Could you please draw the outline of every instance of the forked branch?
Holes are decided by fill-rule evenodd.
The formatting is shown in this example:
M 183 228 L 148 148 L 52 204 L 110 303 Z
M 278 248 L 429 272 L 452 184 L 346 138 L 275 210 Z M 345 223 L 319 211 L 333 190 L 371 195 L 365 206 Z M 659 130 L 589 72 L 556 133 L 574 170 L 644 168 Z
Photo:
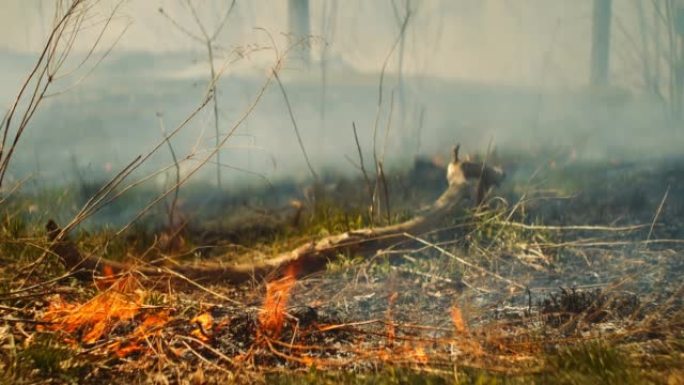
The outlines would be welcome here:
M 500 169 L 475 162 L 460 161 L 456 156 L 449 166 L 448 179 L 449 187 L 431 206 L 411 219 L 401 223 L 380 227 L 360 229 L 326 237 L 318 241 L 306 243 L 290 251 L 262 262 L 227 266 L 204 266 L 200 267 L 182 266 L 171 270 L 155 267 L 135 267 L 121 263 L 92 256 L 83 257 L 74 244 L 64 237 L 60 238 L 60 228 L 51 220 L 47 227 L 49 237 L 53 243 L 52 251 L 59 256 L 66 268 L 73 271 L 78 270 L 80 277 L 90 277 L 106 265 L 115 272 L 122 272 L 134 269 L 146 276 L 156 278 L 165 278 L 177 280 L 180 275 L 198 282 L 220 282 L 232 284 L 239 284 L 253 280 L 261 280 L 280 276 L 285 271 L 296 271 L 298 276 L 304 276 L 324 269 L 328 262 L 341 254 L 368 257 L 376 254 L 376 252 L 402 240 L 411 239 L 411 235 L 423 234 L 433 228 L 467 198 L 470 193 L 469 187 L 478 183 L 485 183 L 487 189 L 500 183 L 504 175 Z

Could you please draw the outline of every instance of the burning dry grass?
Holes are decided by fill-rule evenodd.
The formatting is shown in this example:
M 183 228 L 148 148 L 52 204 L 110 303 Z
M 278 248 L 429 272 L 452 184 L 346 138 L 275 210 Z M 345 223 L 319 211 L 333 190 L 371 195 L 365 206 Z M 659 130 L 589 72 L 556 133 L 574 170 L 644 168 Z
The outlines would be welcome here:
M 64 341 L 75 347 L 80 345 L 95 346 L 105 352 L 112 352 L 122 358 L 137 352 L 144 352 L 151 345 L 150 341 L 161 337 L 161 330 L 169 320 L 171 310 L 163 307 L 145 305 L 145 300 L 148 293 L 134 277 L 127 275 L 115 281 L 109 288 L 83 303 L 68 303 L 58 294 L 50 298 L 48 307 L 39 319 L 46 324 L 37 326 L 37 331 L 50 331 L 64 333 Z M 111 341 L 110 336 L 117 334 L 117 329 L 130 329 L 134 326 L 131 332 L 125 334 L 123 339 Z
M 296 282 L 296 272 L 292 264 L 282 278 L 281 278 L 266 284 L 266 293 L 262 308 L 259 315 L 259 332 L 268 338 L 277 339 L 280 337 L 285 320 L 290 293 Z
M 39 319 L 49 324 L 38 326 L 37 331 L 55 332 L 64 343 L 93 360 L 103 358 L 124 367 L 149 359 L 169 370 L 182 363 L 203 369 L 208 376 L 241 375 L 246 379 L 255 374 L 314 367 L 318 370 L 370 370 L 387 366 L 411 368 L 448 378 L 473 368 L 518 376 L 541 375 L 552 368 L 574 373 L 567 383 L 583 378 L 592 381 L 639 383 L 644 378 L 628 356 L 653 356 L 651 342 L 660 340 L 660 354 L 680 354 L 682 312 L 675 293 L 660 302 L 660 308 L 646 312 L 651 303 L 626 302 L 613 292 L 590 289 L 566 289 L 540 296 L 536 303 L 514 307 L 516 297 L 533 295 L 525 292 L 510 294 L 504 283 L 480 273 L 463 272 L 479 288 L 499 289 L 496 294 L 465 290 L 452 283 L 383 271 L 382 265 L 363 264 L 350 269 L 341 269 L 324 278 L 296 282 L 294 271 L 265 285 L 259 306 L 228 306 L 208 303 L 211 293 L 179 293 L 174 307 L 144 305 L 149 292 L 130 276 L 122 278 L 88 300 L 68 302 L 58 296 L 53 297 Z M 471 303 L 493 295 L 508 305 L 487 309 L 469 305 L 464 309 L 452 301 Z M 233 294 L 236 301 L 247 302 L 257 293 L 248 290 Z M 350 272 L 368 274 L 366 279 L 352 284 L 344 279 Z M 599 377 L 604 370 L 616 370 L 612 377 Z M 411 289 L 394 292 L 394 286 Z
M 372 383 L 402 383 L 429 379 L 437 383 L 501 383 L 507 375 L 512 383 L 682 383 L 684 338 L 682 242 L 672 235 L 665 239 L 649 235 L 652 225 L 586 226 L 541 225 L 538 221 L 522 221 L 539 204 L 530 193 L 519 204 L 478 211 L 430 233 L 411 237 L 378 255 L 373 261 L 359 262 L 349 255 L 332 264 L 326 273 L 296 281 L 296 271 L 288 271 L 283 277 L 238 288 L 196 286 L 195 290 L 167 286 L 165 294 L 148 287 L 149 282 L 135 271 L 119 277 L 107 276 L 94 287 L 69 286 L 58 280 L 5 282 L 0 295 L 0 312 L 4 323 L 0 328 L 0 368 L 6 372 L 0 384 L 62 377 L 64 382 L 103 383 L 141 382 L 141 372 L 149 382 L 221 383 L 226 381 L 298 383 L 366 383 L 357 379 L 378 371 L 378 377 L 365 378 Z M 350 373 L 363 373 L 353 379 L 345 376 Z M 421 372 L 419 378 L 406 369 Z M 665 231 L 656 224 L 656 234 Z
M 394 270 L 381 263 L 364 263 L 335 269 L 321 277 L 296 281 L 293 270 L 255 291 L 250 288 L 223 294 L 218 286 L 206 292 L 175 293 L 160 304 L 151 305 L 153 294 L 135 274 L 107 278 L 94 295 L 52 294 L 43 310 L 35 309 L 35 335 L 24 327 L 23 345 L 33 346 L 32 361 L 46 360 L 34 352 L 41 335 L 54 335 L 52 345 L 57 342 L 83 361 L 109 367 L 108 371 L 90 370 L 86 382 L 119 381 L 110 376 L 119 372 L 125 378 L 141 368 L 166 378 L 181 367 L 202 371 L 202 378 L 240 378 L 245 381 L 263 380 L 264 373 L 286 373 L 293 369 L 373 371 L 383 367 L 400 367 L 429 372 L 440 378 L 482 376 L 483 370 L 495 379 L 498 373 L 536 378 L 555 368 L 569 376 L 564 383 L 585 383 L 589 381 L 642 383 L 645 378 L 634 358 L 671 357 L 666 380 L 677 381 L 676 358 L 683 353 L 681 290 L 674 281 L 660 292 L 638 290 L 649 282 L 658 281 L 679 265 L 670 257 L 654 265 L 626 257 L 621 245 L 619 253 L 586 253 L 591 262 L 603 266 L 601 273 L 611 276 L 617 272 L 602 263 L 612 261 L 624 275 L 603 284 L 579 284 L 577 288 L 555 289 L 543 287 L 539 270 L 516 258 L 501 266 L 497 275 L 452 265 L 452 258 L 422 259 L 418 256 L 427 249 L 414 249 L 408 269 Z M 555 266 L 572 280 L 586 280 L 584 268 L 573 263 Z M 511 270 L 516 281 L 534 285 L 524 291 L 496 277 Z M 62 364 L 45 366 L 54 374 L 67 360 L 51 353 Z M 253 303 L 257 305 L 225 305 L 219 298 L 224 295 L 232 298 L 231 303 Z M 444 280 L 440 276 L 459 276 L 465 287 L 454 279 Z M 629 275 L 634 267 L 641 275 Z M 600 377 L 610 370 L 613 377 Z M 432 271 L 417 276 L 415 271 Z

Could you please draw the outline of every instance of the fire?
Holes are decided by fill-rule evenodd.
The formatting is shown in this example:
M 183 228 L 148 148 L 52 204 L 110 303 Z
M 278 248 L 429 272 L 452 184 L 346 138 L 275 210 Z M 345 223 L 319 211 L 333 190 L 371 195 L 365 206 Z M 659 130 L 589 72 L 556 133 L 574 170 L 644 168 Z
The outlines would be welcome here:
M 262 309 L 259 316 L 260 331 L 271 338 L 278 338 L 281 334 L 285 318 L 285 310 L 287 306 L 291 290 L 294 286 L 296 282 L 296 269 L 291 265 L 287 270 L 284 277 L 268 283 L 266 287 L 266 295 Z
M 105 290 L 112 289 L 121 292 L 131 292 L 141 289 L 140 283 L 130 275 L 122 274 L 116 274 L 113 267 L 105 264 L 102 269 L 102 276 L 96 277 L 95 280 L 95 286 L 100 290 Z
M 423 364 L 427 364 L 428 362 L 428 356 L 425 351 L 423 347 L 421 345 L 417 345 L 419 346 L 416 346 L 413 353 L 413 357 L 417 363 Z
M 113 286 L 117 282 L 117 278 L 115 275 L 114 269 L 109 265 L 105 264 L 102 269 L 102 276 L 96 278 L 95 283 L 96 287 L 101 290 L 105 290 Z
M 195 329 L 191 332 L 191 335 L 200 340 L 204 342 L 208 342 L 210 340 L 214 322 L 213 318 L 211 314 L 207 312 L 200 314 L 192 319 L 191 322 L 199 327 Z
M 398 297 L 398 292 L 393 292 L 388 298 L 387 321 L 387 333 L 388 345 L 391 346 L 396 336 L 395 326 L 393 321 L 393 317 L 392 310 L 395 302 Z
M 160 328 L 164 326 L 169 320 L 169 314 L 166 310 L 158 313 L 146 315 L 143 321 L 127 339 L 128 343 L 116 342 L 111 346 L 118 357 L 125 357 L 135 352 L 143 350 L 141 343 L 143 341 L 151 336 L 160 335 Z
M 458 341 L 459 348 L 462 352 L 470 354 L 474 356 L 481 356 L 484 354 L 484 350 L 482 346 L 469 332 L 467 325 L 464 320 L 460 308 L 454 305 L 451 309 L 451 317 L 455 332 L 455 341 Z
M 454 326 L 455 332 L 458 334 L 467 334 L 467 328 L 463 318 L 461 310 L 455 305 L 451 309 L 451 316 L 452 322 Z
M 114 276 L 114 272 L 113 268 L 109 265 L 105 265 L 103 268 L 103 275 L 108 278 L 112 278 Z
M 128 335 L 127 343 L 115 343 L 110 345 L 116 354 L 122 357 L 141 349 L 138 342 L 158 333 L 160 328 L 166 324 L 169 319 L 168 311 L 144 312 L 143 293 L 140 289 L 131 289 L 137 285 L 130 277 L 126 277 L 106 291 L 100 293 L 88 301 L 82 304 L 66 302 L 58 295 L 53 298 L 41 320 L 52 323 L 41 329 L 45 330 L 66 332 L 69 336 L 67 340 L 73 343 L 80 342 L 86 344 L 93 344 L 105 338 L 118 326 L 133 323 L 137 317 L 140 322 L 133 332 Z M 117 289 L 125 287 L 125 291 Z
M 307 367 L 311 367 L 315 365 L 316 361 L 314 358 L 309 356 L 303 355 L 301 358 L 301 363 L 307 366 Z
M 53 322 L 52 330 L 60 330 L 72 334 L 78 331 L 83 331 L 82 343 L 93 344 L 118 323 L 132 320 L 138 313 L 140 306 L 137 301 L 124 294 L 113 291 L 108 291 L 98 295 L 84 304 L 73 304 L 67 303 L 58 296 L 53 300 L 43 318 L 44 321 Z

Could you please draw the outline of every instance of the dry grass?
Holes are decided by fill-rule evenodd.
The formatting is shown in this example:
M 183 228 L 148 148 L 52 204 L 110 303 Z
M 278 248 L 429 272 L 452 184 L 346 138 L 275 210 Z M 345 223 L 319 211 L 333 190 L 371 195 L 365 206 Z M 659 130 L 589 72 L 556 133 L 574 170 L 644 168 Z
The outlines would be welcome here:
M 31 200 L 19 195 L 5 203 L 0 246 L 3 263 L 0 286 L 0 383 L 60 382 L 85 383 L 223 383 L 227 381 L 274 383 L 474 383 L 483 384 L 516 383 L 620 383 L 625 384 L 682 383 L 684 345 L 682 295 L 682 201 L 682 183 L 670 177 L 684 168 L 681 162 L 662 162 L 615 169 L 607 165 L 568 164 L 537 173 L 539 180 L 528 181 L 524 171 L 532 162 L 519 160 L 508 168 L 518 169 L 486 207 L 458 214 L 431 233 L 414 235 L 366 261 L 342 255 L 323 273 L 288 284 L 287 294 L 274 283 L 254 282 L 243 287 L 154 285 L 135 272 L 86 284 L 64 276 L 56 259 L 49 254 L 37 262 L 47 246 L 40 224 L 24 214 Z M 246 253 L 258 258 L 305 239 L 366 224 L 366 186 L 362 181 L 341 185 L 303 212 L 303 220 L 295 227 L 287 213 L 270 225 L 272 235 L 227 245 L 194 230 L 182 233 L 185 243 L 174 250 L 160 248 L 152 226 L 113 241 L 107 232 L 81 233 L 77 241 L 82 250 L 99 250 L 108 241 L 107 254 L 125 260 L 190 263 L 219 253 L 225 262 Z M 397 212 L 408 215 L 418 202 L 427 201 L 440 182 L 416 182 L 417 175 L 389 177 Z M 230 252 L 196 254 L 200 247 Z M 671 186 L 667 201 L 662 197 L 667 185 Z M 396 186 L 422 186 L 411 191 Z

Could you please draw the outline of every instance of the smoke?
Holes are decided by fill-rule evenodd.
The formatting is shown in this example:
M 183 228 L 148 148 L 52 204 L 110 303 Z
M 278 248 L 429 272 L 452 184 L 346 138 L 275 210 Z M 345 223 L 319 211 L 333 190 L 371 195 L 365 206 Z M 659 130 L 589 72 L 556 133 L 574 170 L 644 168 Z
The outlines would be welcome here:
M 315 168 L 320 172 L 355 173 L 347 158 L 356 159 L 356 147 L 351 127 L 355 121 L 366 159 L 372 158 L 374 136 L 378 153 L 385 149 L 388 168 L 406 167 L 416 155 L 430 156 L 445 152 L 457 140 L 470 150 L 483 152 L 492 140 L 499 148 L 515 151 L 534 151 L 540 148 L 570 148 L 576 158 L 626 157 L 675 154 L 682 142 L 682 135 L 668 115 L 666 104 L 644 87 L 644 55 L 654 50 L 654 44 L 638 45 L 640 33 L 653 33 L 653 10 L 645 5 L 647 29 L 639 30 L 639 9 L 630 2 L 615 2 L 609 87 L 599 89 L 588 87 L 592 1 L 534 0 L 515 2 L 480 0 L 411 2 L 411 18 L 406 28 L 402 76 L 398 77 L 398 50 L 390 57 L 384 82 L 382 106 L 378 106 L 378 85 L 382 64 L 399 33 L 401 21 L 390 2 L 345 1 L 332 8 L 327 0 L 310 3 L 313 63 L 308 68 L 287 62 L 281 73 L 304 144 Z M 54 98 L 37 113 L 11 169 L 15 176 L 35 172 L 55 181 L 72 180 L 75 168 L 86 170 L 96 178 L 105 179 L 139 153 L 144 153 L 162 138 L 157 117 L 160 113 L 167 128 L 176 126 L 199 103 L 206 88 L 208 64 L 202 47 L 172 25 L 157 11 L 161 7 L 180 24 L 192 29 L 193 19 L 181 1 L 126 1 L 105 39 L 113 44 L 119 30 L 131 25 L 114 50 L 90 76 L 74 90 Z M 249 53 L 242 59 L 230 62 L 218 87 L 222 133 L 227 133 L 259 91 L 275 60 L 269 37 L 260 27 L 270 32 L 281 52 L 291 43 L 287 35 L 286 2 L 259 1 L 238 2 L 218 40 L 227 53 L 214 61 L 220 67 L 238 50 Z M 225 178 L 232 183 L 263 183 L 263 179 L 307 179 L 308 172 L 291 125 L 284 100 L 277 88 L 271 88 L 221 152 Z M 8 1 L 0 21 L 7 31 L 0 35 L 0 62 L 3 84 L 18 85 L 41 41 L 51 10 L 42 1 Z M 207 153 L 214 142 L 211 112 L 207 110 L 171 141 L 180 155 Z M 210 25 L 217 23 L 226 3 L 209 1 L 198 5 L 198 16 Z M 147 164 L 147 172 L 172 163 L 169 152 L 161 151 Z M 15 87 L 6 87 L 0 95 L 4 103 L 12 99 Z M 325 73 L 317 61 L 326 46 Z M 104 0 L 102 15 L 117 3 Z M 183 163 L 183 170 L 191 169 L 194 158 Z M 197 176 L 210 180 L 211 171 Z M 670 81 L 663 72 L 661 84 Z M 82 54 L 89 41 L 78 47 Z

